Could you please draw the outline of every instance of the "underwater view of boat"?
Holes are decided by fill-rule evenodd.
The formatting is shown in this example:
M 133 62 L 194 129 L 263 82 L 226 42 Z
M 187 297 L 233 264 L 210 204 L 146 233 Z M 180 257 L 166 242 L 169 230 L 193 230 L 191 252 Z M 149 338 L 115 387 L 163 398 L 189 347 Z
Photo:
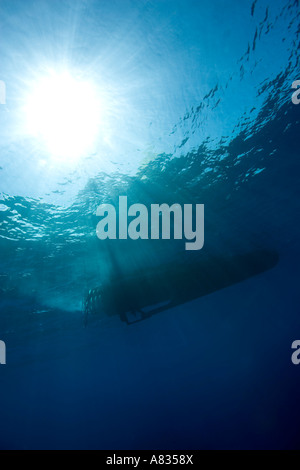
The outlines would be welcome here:
M 0 450 L 101 450 L 115 456 L 123 449 L 141 458 L 139 468 L 151 463 L 142 460 L 142 450 L 180 453 L 183 449 L 224 450 L 299 450 L 300 324 L 299 320 L 300 238 L 299 132 L 300 120 L 300 0 L 0 0 Z
M 86 326 L 91 315 L 110 316 L 119 315 L 120 319 L 128 324 L 139 322 L 161 312 L 230 286 L 262 273 L 276 266 L 279 259 L 278 253 L 273 251 L 261 250 L 240 255 L 219 257 L 212 257 L 206 262 L 201 261 L 183 264 L 171 263 L 115 280 L 106 285 L 90 290 L 84 301 L 84 313 Z

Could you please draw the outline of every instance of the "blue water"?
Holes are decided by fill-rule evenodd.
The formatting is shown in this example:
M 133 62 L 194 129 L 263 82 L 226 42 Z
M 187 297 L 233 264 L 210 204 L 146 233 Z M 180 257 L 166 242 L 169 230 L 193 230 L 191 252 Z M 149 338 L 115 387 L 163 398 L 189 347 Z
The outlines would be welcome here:
M 7 366 L 0 365 L 0 449 L 300 449 L 299 404 L 300 367 L 291 363 L 291 344 L 300 338 L 299 302 L 300 248 L 299 140 L 300 108 L 291 102 L 293 81 L 300 79 L 299 60 L 300 16 L 299 1 L 152 0 L 62 0 L 0 0 L 0 77 L 7 85 L 6 105 L 0 105 L 0 339 L 7 345 Z M 274 269 L 236 285 L 162 313 L 130 327 L 117 318 L 95 319 L 85 329 L 81 304 L 87 291 L 118 276 L 179 260 L 208 259 L 210 255 L 232 255 L 259 249 L 277 250 L 280 260 Z M 44 148 L 25 132 L 22 109 L 24 93 L 42 68 L 61 66 L 83 71 L 98 85 L 106 99 L 105 134 L 101 131 L 95 151 L 75 161 L 54 161 Z M 96 236 L 96 207 L 103 202 L 115 203 L 120 195 L 127 195 L 131 203 L 205 203 L 205 247 L 198 253 L 185 253 L 183 241 L 99 241 Z

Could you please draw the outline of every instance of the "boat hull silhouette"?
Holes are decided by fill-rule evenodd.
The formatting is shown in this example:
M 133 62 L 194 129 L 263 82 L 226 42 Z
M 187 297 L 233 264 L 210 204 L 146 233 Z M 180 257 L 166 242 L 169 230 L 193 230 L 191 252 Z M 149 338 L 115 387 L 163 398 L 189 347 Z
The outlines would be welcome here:
M 87 324 L 89 316 L 99 314 L 110 317 L 118 315 L 121 320 L 129 324 L 144 320 L 163 311 L 188 302 L 243 281 L 275 267 L 278 262 L 278 253 L 271 251 L 256 251 L 254 252 L 225 257 L 212 256 L 209 260 L 183 264 L 173 263 L 143 271 L 130 276 L 115 280 L 90 291 L 85 299 L 84 304 L 85 323 Z

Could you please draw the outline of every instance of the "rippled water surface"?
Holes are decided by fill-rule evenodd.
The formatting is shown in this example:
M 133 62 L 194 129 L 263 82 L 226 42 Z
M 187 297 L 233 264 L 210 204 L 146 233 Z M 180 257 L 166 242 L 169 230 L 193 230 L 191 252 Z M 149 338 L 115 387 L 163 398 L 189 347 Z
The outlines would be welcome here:
M 300 12 L 298 1 L 152 0 L 62 0 L 0 0 L 0 79 L 6 83 L 6 105 L 0 105 L 0 337 L 7 345 L 7 366 L 0 366 L 0 448 L 13 448 L 188 449 L 197 448 L 299 448 L 300 436 L 297 425 L 300 415 L 297 393 L 300 369 L 291 364 L 291 343 L 300 336 L 299 309 L 299 170 L 299 142 L 300 108 L 292 103 L 292 83 L 300 78 L 299 61 Z M 117 318 L 95 319 L 85 329 L 82 305 L 87 292 L 104 283 L 114 285 L 114 279 L 162 267 L 170 263 L 209 262 L 219 256 L 233 256 L 257 250 L 273 250 L 279 254 L 279 264 L 268 272 L 128 327 Z M 101 96 L 101 119 L 93 150 L 74 158 L 54 158 L 41 140 L 27 132 L 24 108 L 25 97 L 44 71 L 63 68 L 92 80 Z M 96 208 L 103 203 L 117 204 L 120 195 L 127 195 L 130 204 L 205 204 L 205 246 L 199 253 L 186 253 L 183 241 L 125 240 L 100 242 L 96 236 Z

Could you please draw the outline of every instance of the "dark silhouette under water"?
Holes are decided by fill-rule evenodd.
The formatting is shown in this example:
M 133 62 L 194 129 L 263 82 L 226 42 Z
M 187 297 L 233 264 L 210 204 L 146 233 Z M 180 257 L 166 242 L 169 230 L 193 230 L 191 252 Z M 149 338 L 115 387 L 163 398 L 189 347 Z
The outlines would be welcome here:
M 276 266 L 279 258 L 277 253 L 273 251 L 256 251 L 246 254 L 224 257 L 210 257 L 209 261 L 200 261 L 188 264 L 179 264 L 172 263 L 146 270 L 124 278 L 113 281 L 106 285 L 90 290 L 84 302 L 85 324 L 87 325 L 89 316 L 95 314 L 111 316 L 119 315 L 122 320 L 129 324 L 144 320 L 156 314 L 168 309 L 188 302 L 243 281 L 249 278 L 262 273 Z

